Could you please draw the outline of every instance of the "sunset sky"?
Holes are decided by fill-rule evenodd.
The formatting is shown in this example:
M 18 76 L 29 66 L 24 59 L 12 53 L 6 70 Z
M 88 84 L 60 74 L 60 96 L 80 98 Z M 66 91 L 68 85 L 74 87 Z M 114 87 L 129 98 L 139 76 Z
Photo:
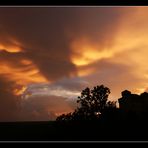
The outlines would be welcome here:
M 111 89 L 109 100 L 117 100 L 121 95 L 121 91 L 127 89 L 134 93 L 141 93 L 148 90 L 148 7 L 109 7 L 104 7 L 0 7 L 0 121 L 19 121 L 42 120 L 54 120 L 59 114 L 73 111 L 76 107 L 76 100 L 82 90 L 86 87 L 91 87 L 103 84 Z

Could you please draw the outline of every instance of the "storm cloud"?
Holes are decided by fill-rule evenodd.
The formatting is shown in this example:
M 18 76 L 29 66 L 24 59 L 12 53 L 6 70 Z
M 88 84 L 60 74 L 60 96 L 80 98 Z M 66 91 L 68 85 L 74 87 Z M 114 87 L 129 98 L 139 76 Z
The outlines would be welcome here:
M 60 113 L 72 111 L 76 106 L 76 97 L 85 87 L 102 84 L 102 83 L 110 88 L 112 93 L 110 99 L 116 99 L 120 96 L 120 92 L 124 89 L 128 89 L 136 93 L 140 93 L 147 88 L 148 77 L 147 60 L 147 47 L 148 21 L 144 18 L 148 18 L 148 8 L 144 7 L 31 7 L 0 7 L 0 87 L 0 121 L 33 120 L 54 120 Z
M 88 38 L 91 42 L 99 44 L 105 44 L 112 41 L 116 31 L 122 12 L 119 8 L 107 8 L 109 9 L 101 8 L 54 8 L 0 8 L 1 32 L 3 33 L 1 38 L 4 38 L 1 40 L 4 45 L 8 44 L 12 45 L 11 39 L 15 40 L 20 43 L 20 48 L 25 51 L 25 58 L 29 59 L 37 66 L 40 71 L 48 80 L 53 81 L 58 79 L 62 77 L 68 77 L 72 75 L 76 75 L 76 67 L 71 60 L 71 55 L 74 51 L 71 51 L 71 43 L 82 38 Z M 77 49 L 78 51 L 82 49 Z

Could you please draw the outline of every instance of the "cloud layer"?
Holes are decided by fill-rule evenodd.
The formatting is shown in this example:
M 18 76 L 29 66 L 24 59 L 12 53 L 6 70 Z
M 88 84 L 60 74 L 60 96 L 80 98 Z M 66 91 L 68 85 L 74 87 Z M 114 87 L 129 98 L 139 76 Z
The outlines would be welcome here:
M 148 44 L 147 40 L 148 36 L 148 22 L 146 18 L 148 17 L 148 7 L 66 7 L 22 8 L 24 7 L 16 8 L 1 8 L 0 9 L 0 87 L 0 121 L 29 120 L 53 120 L 56 116 L 63 112 L 68 112 L 73 110 L 76 106 L 75 100 L 82 89 L 88 86 L 91 87 L 95 85 L 102 84 L 108 86 L 111 90 L 110 98 L 115 100 L 120 96 L 120 92 L 125 89 L 128 89 L 136 93 L 140 93 L 148 88 L 148 73 L 147 64 Z

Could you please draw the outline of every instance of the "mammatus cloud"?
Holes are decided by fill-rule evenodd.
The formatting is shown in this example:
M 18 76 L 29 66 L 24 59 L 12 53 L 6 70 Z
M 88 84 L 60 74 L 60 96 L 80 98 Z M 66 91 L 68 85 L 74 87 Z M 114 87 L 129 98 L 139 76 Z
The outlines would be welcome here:
M 17 95 L 21 94 L 21 90 L 26 85 L 31 83 L 48 82 L 48 80 L 43 76 L 39 70 L 36 65 L 33 64 L 31 60 L 30 60 L 25 57 L 25 53 L 22 52 L 12 53 L 9 52 L 4 50 L 1 50 L 0 53 L 0 61 L 1 63 L 0 68 L 1 66 L 0 76 L 1 76 L 9 81 L 13 81 L 15 85 L 12 91 Z

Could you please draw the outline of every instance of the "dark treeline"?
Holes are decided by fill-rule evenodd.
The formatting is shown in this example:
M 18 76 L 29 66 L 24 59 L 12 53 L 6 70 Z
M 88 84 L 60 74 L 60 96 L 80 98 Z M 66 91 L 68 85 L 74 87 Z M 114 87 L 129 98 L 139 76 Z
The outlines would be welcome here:
M 60 115 L 62 116 L 57 117 L 56 121 L 42 122 L 26 122 L 4 123 L 0 123 L 0 140 L 9 141 L 13 140 L 22 141 L 27 140 L 27 141 L 31 140 L 36 141 L 36 140 L 47 141 L 148 141 L 148 93 L 145 92 L 139 95 L 133 94 L 129 91 L 125 90 L 121 93 L 122 97 L 118 99 L 119 107 L 116 106 L 117 102 L 113 101 L 109 101 L 110 88 L 101 85 L 93 88 L 94 89 L 85 88 L 81 93 L 77 100 L 78 106 L 73 112 L 66 114 Z
M 93 88 L 92 90 L 89 88 L 82 90 L 81 94 L 78 98 L 77 102 L 78 106 L 72 113 L 64 114 L 58 117 L 57 117 L 56 121 L 57 127 L 61 133 L 66 133 L 63 135 L 69 135 L 65 137 L 69 139 L 71 138 L 78 140 L 78 139 L 85 140 L 142 140 L 148 140 L 148 135 L 145 133 L 148 133 L 148 93 L 146 92 L 139 95 L 133 94 L 129 91 L 125 90 L 121 93 L 122 97 L 118 99 L 119 107 L 116 106 L 117 102 L 113 101 L 108 101 L 108 97 L 110 93 L 110 89 L 104 86 L 105 85 L 101 85 Z M 76 135 L 78 136 L 71 136 Z
M 89 87 L 83 90 L 82 89 L 81 96 L 78 96 L 78 101 L 77 99 L 78 106 L 74 111 L 74 112 L 66 114 L 62 114 L 61 116 L 57 117 L 56 121 L 62 122 L 75 121 L 90 121 L 97 120 L 95 121 L 112 120 L 147 120 L 148 118 L 148 93 L 146 92 L 139 94 L 141 95 L 136 94 L 132 94 L 129 90 L 125 90 L 121 93 L 122 97 L 118 99 L 119 107 L 117 107 L 117 101 L 108 101 L 108 97 L 110 93 L 110 89 L 104 86 L 105 85 L 101 85 L 93 88 L 92 91 Z

